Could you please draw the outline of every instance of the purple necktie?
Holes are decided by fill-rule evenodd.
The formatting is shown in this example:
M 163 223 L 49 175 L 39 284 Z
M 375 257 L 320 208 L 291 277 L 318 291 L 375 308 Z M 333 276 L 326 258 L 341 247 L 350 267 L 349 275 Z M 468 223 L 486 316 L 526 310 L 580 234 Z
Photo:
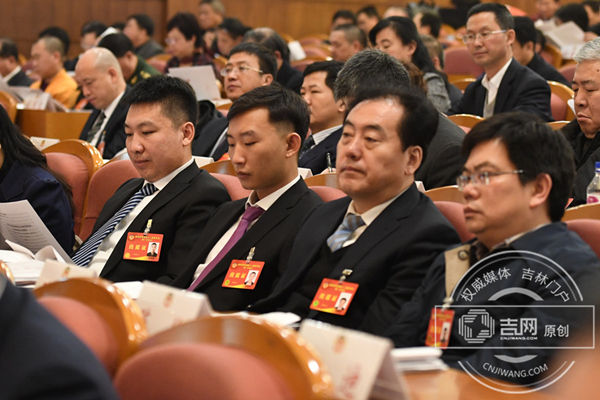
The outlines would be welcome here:
M 199 284 L 222 259 L 241 238 L 245 233 L 251 223 L 262 215 L 264 211 L 261 207 L 250 206 L 245 211 L 238 226 L 229 240 L 217 255 L 204 269 L 187 290 L 192 292 Z

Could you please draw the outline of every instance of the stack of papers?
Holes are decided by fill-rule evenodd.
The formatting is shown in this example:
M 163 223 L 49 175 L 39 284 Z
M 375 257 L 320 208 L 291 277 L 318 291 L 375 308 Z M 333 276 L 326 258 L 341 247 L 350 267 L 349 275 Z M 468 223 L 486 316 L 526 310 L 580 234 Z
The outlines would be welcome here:
M 442 354 L 442 349 L 431 347 L 414 347 L 412 348 L 401 348 L 392 350 L 391 354 L 395 369 L 399 372 L 419 371 L 446 370 L 448 367 L 440 358 Z

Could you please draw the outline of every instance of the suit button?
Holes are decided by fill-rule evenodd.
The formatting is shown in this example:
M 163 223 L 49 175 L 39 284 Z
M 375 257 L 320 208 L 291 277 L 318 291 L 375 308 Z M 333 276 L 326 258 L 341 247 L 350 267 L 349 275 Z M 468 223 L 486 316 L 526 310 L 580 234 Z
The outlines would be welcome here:
M 464 250 L 460 250 L 458 253 L 458 256 L 460 260 L 464 261 L 468 259 L 469 255 L 468 251 Z

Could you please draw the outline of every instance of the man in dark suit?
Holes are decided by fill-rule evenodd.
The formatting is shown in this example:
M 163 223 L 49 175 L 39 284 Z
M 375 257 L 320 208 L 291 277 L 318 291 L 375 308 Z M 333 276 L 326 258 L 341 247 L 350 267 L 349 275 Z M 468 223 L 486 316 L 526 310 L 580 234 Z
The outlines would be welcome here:
M 284 269 L 292 242 L 303 220 L 322 200 L 311 190 L 298 175 L 297 155 L 308 130 L 309 120 L 309 109 L 300 96 L 278 85 L 270 85 L 257 88 L 241 96 L 231 108 L 227 116 L 230 123 L 227 135 L 231 159 L 243 187 L 253 190 L 249 198 L 231 202 L 221 206 L 211 218 L 195 245 L 181 275 L 173 281 L 172 285 L 207 294 L 214 309 L 220 311 L 244 310 L 250 305 L 270 294 L 275 283 Z M 249 258 L 263 264 L 261 269 L 242 270 L 236 282 L 232 280 L 231 273 L 238 272 L 243 268 L 234 269 L 235 259 L 243 262 Z M 248 290 L 246 282 L 253 272 L 256 276 L 254 288 Z M 248 220 L 247 213 L 258 212 L 253 221 Z
M 165 53 L 164 48 L 158 43 L 152 39 L 154 31 L 154 22 L 147 14 L 136 14 L 128 17 L 126 23 L 123 33 L 132 41 L 136 55 L 143 59 L 147 59 L 157 55 Z
M 462 38 L 469 50 L 474 62 L 484 68 L 485 74 L 469 85 L 466 89 L 459 105 L 451 110 L 451 114 L 459 114 L 463 113 L 477 115 L 486 118 L 499 113 L 514 111 L 522 111 L 532 113 L 539 116 L 546 121 L 553 121 L 550 104 L 551 93 L 547 81 L 525 66 L 520 65 L 518 61 L 514 60 L 511 46 L 515 39 L 514 23 L 512 15 L 504 5 L 493 3 L 477 4 L 470 9 L 467 18 L 467 34 Z
M 28 290 L 15 287 L 0 274 L 0 358 L 2 398 L 9 399 L 66 399 L 115 400 L 119 398 L 115 392 L 110 379 L 105 369 L 92 352 L 71 332 L 39 304 Z
M 29 86 L 34 82 L 22 70 L 20 65 L 18 49 L 16 43 L 10 39 L 6 38 L 2 38 L 0 41 L 0 77 L 10 86 Z
M 347 61 L 338 75 L 335 84 L 335 98 L 349 104 L 360 87 L 371 85 L 392 86 L 408 88 L 412 86 L 408 72 L 398 60 L 380 51 L 367 49 L 356 54 Z M 442 114 L 438 112 L 438 125 L 434 136 L 415 175 L 415 180 L 423 182 L 426 189 L 450 185 L 454 185 L 463 165 L 463 161 L 460 155 L 460 148 L 465 135 L 464 131 Z
M 558 82 L 570 87 L 571 83 L 555 68 L 547 62 L 538 54 L 535 51 L 537 40 L 537 32 L 533 22 L 529 17 L 524 16 L 522 17 L 514 17 L 515 40 L 512 45 L 513 56 L 520 64 L 526 66 L 546 80 Z
M 94 48 L 87 51 L 80 57 L 76 67 L 76 78 L 85 97 L 95 108 L 88 119 L 80 135 L 80 140 L 86 140 L 99 149 L 104 159 L 110 159 L 125 148 L 125 132 L 123 127 L 127 113 L 129 107 L 121 101 L 128 90 L 118 62 L 114 55 L 108 50 L 104 48 Z
M 304 143 L 299 156 L 299 167 L 311 169 L 314 175 L 320 174 L 329 167 L 335 167 L 337 144 L 341 136 L 345 110 L 345 106 L 342 100 L 336 101 L 333 94 L 334 84 L 337 76 L 344 64 L 336 61 L 324 61 L 314 63 L 308 66 L 304 72 L 304 79 L 301 91 L 302 96 L 308 104 L 310 112 L 310 124 L 311 134 Z
M 456 232 L 428 197 L 418 191 L 414 182 L 414 174 L 436 129 L 438 112 L 422 93 L 403 88 L 398 90 L 388 86 L 381 88 L 376 87 L 356 96 L 345 121 L 343 134 L 338 144 L 337 174 L 339 186 L 349 197 L 329 202 L 318 208 L 309 216 L 298 233 L 292 247 L 287 268 L 271 296 L 257 303 L 249 311 L 266 312 L 276 310 L 292 312 L 300 316 L 377 334 L 383 333 L 422 280 L 435 256 L 460 240 Z M 343 310 L 335 310 L 337 298 L 348 297 L 348 306 Z M 331 287 L 336 288 L 333 293 L 325 293 Z
M 244 94 L 257 87 L 272 84 L 277 74 L 277 63 L 275 58 L 269 50 L 262 46 L 252 43 L 243 43 L 231 49 L 229 61 L 220 73 L 224 78 L 224 90 L 229 99 L 234 102 Z M 211 157 L 215 160 L 219 160 L 228 150 L 226 136 L 228 121 L 224 118 L 218 118 L 208 123 L 200 132 L 193 144 L 193 155 Z
M 572 333 L 582 321 L 575 306 L 591 299 L 593 294 L 585 289 L 590 287 L 597 291 L 600 274 L 600 262 L 590 247 L 560 222 L 574 177 L 572 154 L 565 139 L 539 119 L 525 113 L 513 113 L 495 116 L 475 126 L 466 137 L 463 148 L 466 159 L 463 175 L 456 181 L 465 198 L 464 209 L 466 228 L 477 237 L 472 241 L 448 251 L 438 257 L 412 299 L 401 311 L 396 321 L 385 335 L 393 339 L 397 347 L 425 345 L 427 335 L 430 345 L 437 341 L 428 329 L 433 308 L 446 304 L 454 316 L 445 321 L 452 323 L 449 341 L 442 357 L 449 365 L 458 368 L 461 361 L 462 367 L 495 378 L 529 384 L 540 380 L 539 372 L 522 375 L 517 372 L 532 370 L 545 364 L 561 343 L 561 336 L 545 334 L 548 325 L 568 327 Z M 530 334 L 525 329 L 522 335 L 511 335 L 510 321 L 535 320 L 538 328 Z M 487 314 L 486 333 L 465 321 L 474 309 Z M 461 326 L 474 330 L 472 335 L 466 334 Z M 543 373 L 551 378 L 554 374 L 546 368 Z M 435 317 L 444 318 L 440 310 Z M 485 339 L 478 342 L 470 338 Z
M 303 76 L 301 72 L 291 67 L 290 62 L 290 52 L 286 42 L 276 31 L 271 28 L 265 27 L 260 27 L 247 32 L 244 36 L 244 44 L 249 42 L 259 44 L 272 51 L 277 61 L 277 74 L 275 78 L 276 82 L 293 91 L 299 94 L 303 80 Z
M 100 213 L 92 234 L 82 245 L 72 258 L 75 263 L 98 271 L 101 277 L 114 281 L 150 280 L 168 284 L 181 272 L 183 263 L 210 216 L 218 206 L 230 199 L 224 186 L 204 170 L 199 170 L 191 156 L 191 145 L 194 135 L 194 123 L 197 117 L 197 105 L 193 89 L 186 83 L 176 78 L 161 75 L 147 79 L 137 84 L 124 100 L 131 105 L 125 123 L 128 155 L 142 178 L 131 180 L 122 185 L 107 202 Z M 144 260 L 149 242 L 156 242 L 161 249 L 158 259 L 148 261 Z

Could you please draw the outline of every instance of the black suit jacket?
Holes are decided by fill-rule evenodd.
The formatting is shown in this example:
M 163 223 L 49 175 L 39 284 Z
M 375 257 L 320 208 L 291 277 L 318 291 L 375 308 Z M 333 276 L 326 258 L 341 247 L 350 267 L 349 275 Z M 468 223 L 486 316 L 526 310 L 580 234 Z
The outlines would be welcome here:
M 131 91 L 131 87 L 127 86 L 124 95 L 116 107 L 106 124 L 103 131 L 105 144 L 103 155 L 103 159 L 110 159 L 115 156 L 115 154 L 125 148 L 126 134 L 125 136 L 124 126 L 125 120 L 128 112 L 129 106 L 123 102 L 123 98 Z M 101 110 L 94 109 L 81 132 L 79 139 L 85 141 L 89 132 L 101 111 Z
M 327 167 L 326 154 L 330 152 L 331 166 L 335 168 L 336 164 L 337 144 L 341 136 L 344 127 L 340 127 L 339 129 L 333 132 L 321 142 L 307 152 L 299 159 L 298 164 L 299 167 L 311 169 L 313 175 L 321 174 Z
M 0 276 L 0 371 L 1 399 L 10 399 L 77 400 L 81 399 L 98 400 L 118 399 L 106 370 L 98 360 L 86 346 L 37 302 L 28 290 L 14 287 Z
M 283 194 L 256 222 L 194 290 L 208 295 L 213 308 L 218 311 L 244 310 L 248 306 L 270 294 L 276 281 L 283 271 L 296 233 L 307 215 L 316 207 L 322 203 L 320 197 L 307 187 L 302 178 Z M 238 219 L 244 213 L 246 198 L 222 205 L 209 221 L 185 263 L 185 271 L 173 281 L 171 285 L 183 288 L 189 287 L 193 281 L 193 276 L 199 264 L 203 263 L 209 253 L 221 237 Z M 223 288 L 222 284 L 233 259 L 245 260 L 252 246 L 255 250 L 253 260 L 265 262 L 256 286 L 254 290 Z
M 551 92 L 547 81 L 531 70 L 512 59 L 510 64 L 501 82 L 497 95 L 494 108 L 494 114 L 513 111 L 520 111 L 529 112 L 538 115 L 545 121 L 553 121 L 550 104 Z M 476 81 L 468 85 L 458 107 L 452 109 L 451 114 L 459 114 L 464 113 L 482 116 L 487 93 L 487 89 L 480 84 L 485 75 L 481 75 Z
M 164 189 L 160 191 L 132 222 L 126 232 L 143 232 L 149 219 L 153 220 L 150 232 L 164 235 L 161 247 L 161 254 L 158 262 L 137 261 L 123 259 L 127 236 L 125 233 L 116 246 L 101 272 L 100 277 L 116 282 L 149 280 L 167 284 L 182 272 L 185 260 L 212 213 L 222 204 L 230 199 L 225 187 L 205 170 L 201 170 L 193 163 L 177 175 Z M 94 227 L 94 233 L 105 223 L 142 187 L 145 180 L 139 178 L 130 180 L 120 187 L 104 206 Z
M 193 156 L 198 156 L 211 157 L 210 152 L 217 142 L 220 136 L 228 126 L 228 122 L 227 118 L 217 118 L 209 122 L 198 134 L 198 138 L 194 140 L 192 147 Z M 215 161 L 219 160 L 228 150 L 227 144 L 217 149 L 218 151 L 212 156 Z
M 439 187 L 451 185 L 455 185 L 457 176 L 461 174 L 464 161 L 461 155 L 461 147 L 466 133 L 457 125 L 441 114 L 439 114 L 439 120 L 438 127 L 434 136 L 431 141 L 421 165 L 415 174 L 415 180 L 422 181 L 427 190 Z
M 460 240 L 454 229 L 428 197 L 418 191 L 414 184 L 386 208 L 348 249 L 333 270 L 322 278 L 340 279 L 343 269 L 354 270 L 346 280 L 360 285 L 344 317 L 308 309 L 316 291 L 308 299 L 297 291 L 309 273 L 319 274 L 311 269 L 316 264 L 327 238 L 333 234 L 341 223 L 351 200 L 347 197 L 324 204 L 311 214 L 298 233 L 292 247 L 287 268 L 271 296 L 251 307 L 249 311 L 268 312 L 277 309 L 296 313 L 300 316 L 381 335 L 392 322 L 420 284 L 429 267 L 437 255 Z
M 571 83 L 555 68 L 543 59 L 539 54 L 535 53 L 535 55 L 527 66 L 530 69 L 535 72 L 543 78 L 548 81 L 553 81 L 565 84 L 569 87 L 571 87 Z
M 295 69 L 288 63 L 284 61 L 278 71 L 275 81 L 280 84 L 286 88 L 291 90 L 299 94 L 304 78 L 302 72 Z
M 10 86 L 25 86 L 29 87 L 33 82 L 25 73 L 25 72 L 21 70 L 6 83 Z

